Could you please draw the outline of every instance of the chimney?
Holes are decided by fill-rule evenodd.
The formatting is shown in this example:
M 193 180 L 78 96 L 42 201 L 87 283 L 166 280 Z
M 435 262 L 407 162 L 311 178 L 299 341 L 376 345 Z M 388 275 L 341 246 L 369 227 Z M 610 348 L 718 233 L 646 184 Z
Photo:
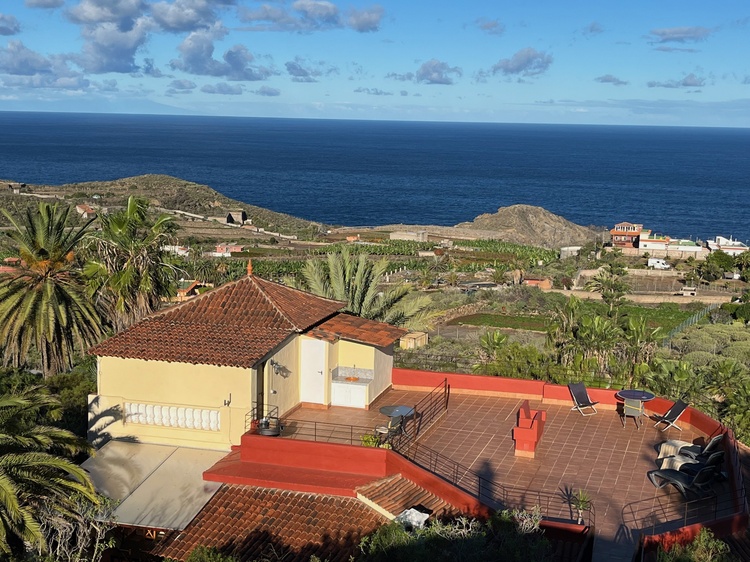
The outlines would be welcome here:
M 249 259 L 247 265 L 247 274 L 248 276 L 252 276 L 252 261 L 253 260 Z

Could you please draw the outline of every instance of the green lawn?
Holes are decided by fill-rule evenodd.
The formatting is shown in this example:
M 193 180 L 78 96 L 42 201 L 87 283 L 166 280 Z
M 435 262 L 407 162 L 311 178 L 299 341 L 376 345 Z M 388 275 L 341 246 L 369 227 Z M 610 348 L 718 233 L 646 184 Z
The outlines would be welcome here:
M 522 316 L 495 314 L 475 314 L 454 319 L 447 324 L 452 325 L 465 324 L 469 325 L 484 326 L 503 328 L 508 328 L 533 331 L 546 331 L 547 317 L 538 315 L 532 316 Z
M 512 315 L 485 313 L 480 313 L 453 319 L 447 324 L 452 325 L 464 324 L 469 325 L 516 329 L 543 332 L 547 330 L 548 317 L 544 315 Z M 665 303 L 657 307 L 647 307 L 631 305 L 623 306 L 621 316 L 626 315 L 636 317 L 645 317 L 648 326 L 652 328 L 661 327 L 664 335 L 695 313 L 695 311 L 682 310 L 679 305 L 672 303 Z M 599 303 L 587 302 L 584 306 L 592 309 L 590 313 L 606 315 L 606 307 Z

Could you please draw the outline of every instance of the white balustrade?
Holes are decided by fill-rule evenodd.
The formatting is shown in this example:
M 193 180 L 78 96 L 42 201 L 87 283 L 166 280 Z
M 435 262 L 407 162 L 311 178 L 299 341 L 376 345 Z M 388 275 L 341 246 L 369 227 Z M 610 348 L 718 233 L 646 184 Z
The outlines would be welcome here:
M 126 402 L 124 406 L 125 416 L 125 423 L 130 423 L 175 428 L 181 428 L 211 431 L 221 431 L 219 410 L 197 408 L 170 406 L 154 404 L 134 403 Z

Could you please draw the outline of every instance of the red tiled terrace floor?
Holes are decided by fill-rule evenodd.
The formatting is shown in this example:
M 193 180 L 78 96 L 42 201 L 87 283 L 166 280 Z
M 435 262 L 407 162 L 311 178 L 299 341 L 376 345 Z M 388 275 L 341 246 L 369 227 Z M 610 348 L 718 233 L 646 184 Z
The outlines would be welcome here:
M 450 398 L 448 411 L 439 424 L 419 438 L 421 443 L 497 483 L 522 490 L 540 491 L 557 496 L 563 505 L 563 490 L 584 490 L 591 496 L 595 507 L 596 538 L 594 560 L 630 561 L 640 530 L 656 522 L 661 530 L 680 526 L 673 522 L 684 516 L 684 502 L 672 487 L 656 490 L 647 478 L 647 471 L 657 469 L 655 445 L 667 439 L 700 440 L 705 436 L 688 429 L 657 431 L 650 420 L 637 430 L 631 417 L 624 428 L 616 411 L 600 409 L 598 415 L 583 417 L 566 405 L 553 405 L 530 401 L 530 407 L 547 411 L 546 426 L 534 459 L 516 457 L 511 434 L 522 399 L 454 394 Z M 324 434 L 329 423 L 373 428 L 388 421 L 378 410 L 385 405 L 414 405 L 423 397 L 423 393 L 389 390 L 372 405 L 369 411 L 334 407 L 327 410 L 300 409 L 289 415 L 290 419 L 320 422 L 319 428 Z M 718 485 L 718 495 L 727 494 L 727 483 Z M 702 511 L 713 510 L 713 500 L 708 500 Z M 293 433 L 295 423 L 290 423 L 289 430 Z

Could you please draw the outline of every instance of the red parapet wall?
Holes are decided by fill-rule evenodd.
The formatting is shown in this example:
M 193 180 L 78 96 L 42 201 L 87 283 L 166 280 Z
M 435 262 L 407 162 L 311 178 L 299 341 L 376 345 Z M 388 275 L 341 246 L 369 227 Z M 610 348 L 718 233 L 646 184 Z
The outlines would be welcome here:
M 392 451 L 387 449 L 261 436 L 247 433 L 243 436 L 240 451 L 240 460 L 244 463 L 253 464 L 272 465 L 278 468 L 280 474 L 286 473 L 285 469 L 315 470 L 348 476 L 355 475 L 368 477 L 374 480 L 399 473 L 459 509 L 465 514 L 481 518 L 488 518 L 491 510 L 474 497 Z M 212 480 L 220 481 L 220 475 L 213 475 Z M 283 481 L 279 480 L 279 487 L 283 488 Z
M 240 457 L 243 462 L 270 464 L 286 467 L 328 471 L 333 472 L 364 475 L 379 478 L 386 476 L 385 467 L 385 449 L 279 438 L 272 438 L 247 433 L 242 436 Z
M 538 398 L 542 396 L 544 387 L 546 383 L 538 381 L 465 374 L 436 372 L 397 368 L 393 368 L 392 373 L 392 385 L 396 388 L 411 389 L 434 388 L 447 379 L 452 391 L 470 393 L 529 398 Z

